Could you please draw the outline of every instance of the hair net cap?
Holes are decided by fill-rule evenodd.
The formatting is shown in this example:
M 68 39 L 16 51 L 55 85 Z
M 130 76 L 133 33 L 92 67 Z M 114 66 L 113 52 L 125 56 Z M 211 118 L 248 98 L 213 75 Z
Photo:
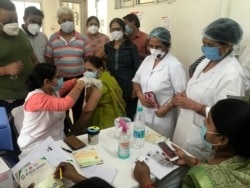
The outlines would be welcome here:
M 148 39 L 153 38 L 151 37 L 155 37 L 159 39 L 163 42 L 167 43 L 171 43 L 171 37 L 170 33 L 166 28 L 162 27 L 156 27 L 158 28 L 154 28 L 150 33 L 148 37 Z
M 218 19 L 209 24 L 203 31 L 202 36 L 203 34 L 203 37 L 216 41 L 221 42 L 231 43 L 235 45 L 237 45 L 241 40 L 243 35 L 243 31 L 241 27 L 238 23 L 231 19 L 227 18 L 221 18 L 219 19 Z

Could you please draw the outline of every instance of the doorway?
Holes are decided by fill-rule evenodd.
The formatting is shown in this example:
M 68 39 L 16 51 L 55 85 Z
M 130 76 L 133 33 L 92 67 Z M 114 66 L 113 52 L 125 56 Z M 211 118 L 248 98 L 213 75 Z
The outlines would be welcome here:
M 61 0 L 61 6 L 63 6 L 71 8 L 73 10 L 75 23 L 75 30 L 81 33 L 85 33 L 86 29 L 86 24 L 85 24 L 87 17 L 87 4 L 86 0 Z

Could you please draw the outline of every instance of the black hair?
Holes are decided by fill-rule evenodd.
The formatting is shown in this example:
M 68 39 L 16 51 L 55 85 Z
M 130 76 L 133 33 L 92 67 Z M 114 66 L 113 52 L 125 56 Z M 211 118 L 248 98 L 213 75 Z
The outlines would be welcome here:
M 25 20 L 29 15 L 33 15 L 42 16 L 40 17 L 44 18 L 44 15 L 42 11 L 38 9 L 34 6 L 30 6 L 26 8 L 24 12 L 24 16 Z
M 102 179 L 98 177 L 93 177 L 86 179 L 79 182 L 75 184 L 72 188 L 84 188 L 82 187 L 91 188 L 89 187 L 94 188 L 113 188 L 113 186 L 109 184 L 109 183 Z
M 42 87 L 43 84 L 45 79 L 47 79 L 52 80 L 56 73 L 57 68 L 56 67 L 55 65 L 46 63 L 38 63 L 34 68 L 31 74 L 28 78 L 26 82 L 26 86 L 27 86 L 29 91 L 33 91 L 35 89 Z
M 237 155 L 248 158 L 250 157 L 250 150 L 246 148 L 248 148 L 249 139 L 250 131 L 250 104 L 244 101 L 243 101 L 236 99 L 225 99 L 218 102 L 212 107 L 210 112 L 215 126 L 219 134 L 226 135 L 229 141 L 229 144 L 234 151 L 236 155 Z
M 122 18 L 125 20 L 128 20 L 130 22 L 135 21 L 135 24 L 137 28 L 140 28 L 140 23 L 139 19 L 137 15 L 130 13 L 132 14 L 128 14 Z
M 125 22 L 120 18 L 115 18 L 111 20 L 109 26 L 110 29 L 113 23 L 117 23 L 122 29 L 123 32 L 125 32 Z M 125 39 L 125 43 L 128 44 L 131 42 L 129 38 L 127 37 L 128 36 L 124 34 L 123 37 Z
M 122 29 L 123 32 L 125 32 L 125 22 L 120 18 L 116 18 L 112 19 L 109 25 L 110 29 L 113 23 L 117 23 Z
M 89 61 L 93 66 L 94 64 L 95 69 L 96 67 L 97 69 L 102 67 L 104 70 L 104 66 L 103 62 L 99 57 L 95 56 L 88 56 L 87 60 L 85 62 Z
M 0 0 L 0 9 L 2 9 L 10 11 L 15 11 L 16 9 L 14 4 L 9 0 Z
M 87 19 L 86 26 L 88 26 L 89 22 L 93 20 L 96 20 L 98 24 L 98 27 L 100 27 L 100 23 L 99 19 L 95 16 L 91 16 Z

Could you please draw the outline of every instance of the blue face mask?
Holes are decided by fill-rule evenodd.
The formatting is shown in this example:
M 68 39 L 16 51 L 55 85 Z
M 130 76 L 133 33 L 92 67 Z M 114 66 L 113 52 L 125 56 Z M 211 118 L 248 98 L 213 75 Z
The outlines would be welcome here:
M 202 51 L 204 55 L 205 55 L 207 59 L 214 60 L 219 60 L 223 58 L 223 57 L 224 56 L 219 54 L 219 48 L 221 47 L 212 47 L 202 46 Z
M 97 78 L 97 71 L 95 72 L 87 71 L 85 72 L 84 73 L 84 77 L 93 78 Z
M 128 24 L 126 24 L 125 27 L 125 31 L 127 34 L 131 34 L 133 30 L 133 29 L 128 26 Z
M 63 84 L 63 79 L 61 76 L 57 81 L 57 86 L 53 86 L 53 90 L 56 91 L 60 90 L 62 88 Z
M 205 139 L 205 137 L 206 133 L 215 134 L 220 134 L 218 133 L 207 131 L 207 129 L 204 124 L 204 121 L 201 125 L 200 134 L 202 140 L 204 144 L 207 148 L 212 149 L 212 147 L 213 145 L 217 145 L 218 144 L 212 144 Z

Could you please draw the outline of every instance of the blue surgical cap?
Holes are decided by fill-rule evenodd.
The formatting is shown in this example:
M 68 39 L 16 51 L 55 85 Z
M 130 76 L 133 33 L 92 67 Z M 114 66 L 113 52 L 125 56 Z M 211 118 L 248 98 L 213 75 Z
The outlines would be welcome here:
M 171 43 L 171 37 L 170 33 L 166 28 L 162 27 L 156 27 L 158 28 L 154 28 L 150 33 L 148 37 L 148 39 L 153 38 L 151 37 L 155 37 L 162 41 L 162 42 L 167 43 Z
M 241 27 L 238 23 L 231 19 L 227 18 L 221 18 L 219 19 L 218 19 L 209 24 L 203 31 L 202 35 L 206 38 L 219 42 L 231 43 L 235 45 L 237 45 L 241 40 L 243 35 L 243 31 Z

